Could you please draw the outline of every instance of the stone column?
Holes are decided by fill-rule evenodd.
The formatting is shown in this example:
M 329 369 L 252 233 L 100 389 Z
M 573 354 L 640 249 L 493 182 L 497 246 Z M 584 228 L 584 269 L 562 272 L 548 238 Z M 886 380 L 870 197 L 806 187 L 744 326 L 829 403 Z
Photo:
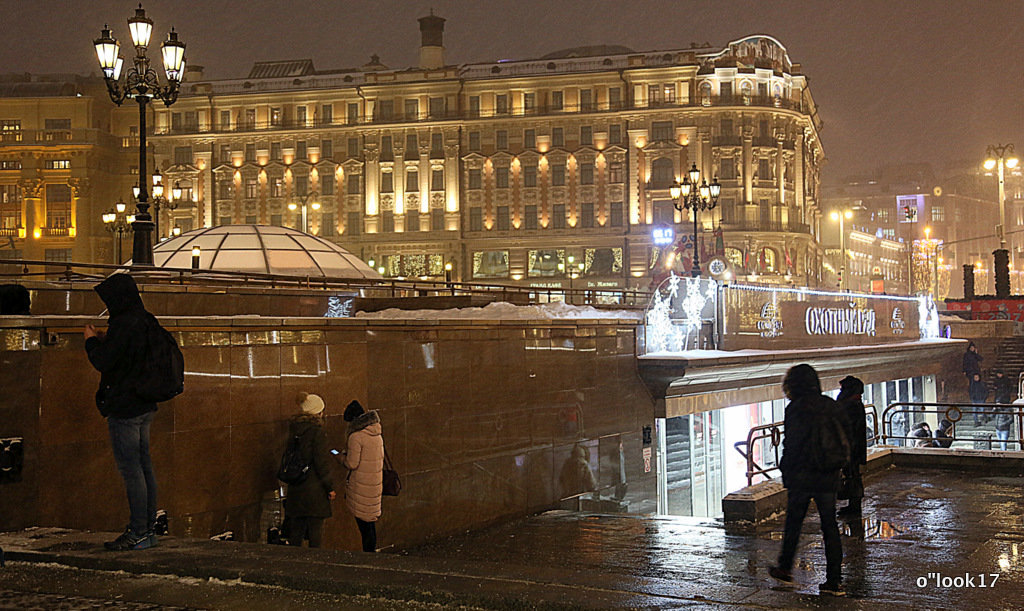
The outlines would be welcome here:
M 366 141 L 364 151 L 364 167 L 363 171 L 364 181 L 364 199 L 365 233 L 377 233 L 380 229 L 379 157 L 378 143 Z
M 445 177 L 445 224 L 446 230 L 453 231 L 459 230 L 460 226 L 459 175 L 459 145 L 457 139 L 448 140 L 446 133 L 446 142 L 444 148 L 445 161 L 444 165 Z

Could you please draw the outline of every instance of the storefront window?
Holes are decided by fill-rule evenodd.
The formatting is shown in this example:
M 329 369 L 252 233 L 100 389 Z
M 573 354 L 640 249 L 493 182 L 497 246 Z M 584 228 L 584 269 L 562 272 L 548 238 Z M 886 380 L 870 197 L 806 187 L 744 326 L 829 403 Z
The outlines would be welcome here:
M 607 276 L 620 274 L 622 270 L 622 248 L 598 248 L 598 249 L 585 249 L 585 265 L 584 274 L 594 276 Z
M 550 277 L 560 275 L 558 265 L 564 262 L 565 249 L 548 249 L 544 250 L 529 250 L 529 264 L 528 273 L 530 277 Z
M 508 255 L 508 251 L 479 251 L 473 253 L 473 278 L 507 278 L 509 274 Z

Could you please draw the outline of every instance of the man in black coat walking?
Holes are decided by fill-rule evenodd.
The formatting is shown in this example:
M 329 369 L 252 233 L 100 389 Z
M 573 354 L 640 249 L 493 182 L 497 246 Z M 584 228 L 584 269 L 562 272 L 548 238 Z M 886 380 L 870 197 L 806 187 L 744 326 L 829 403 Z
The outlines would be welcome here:
M 790 368 L 783 381 L 783 389 L 790 402 L 786 409 L 784 429 L 784 447 L 780 468 L 788 496 L 784 535 L 777 566 L 770 568 L 770 574 L 777 579 L 790 583 L 794 581 L 791 572 L 802 526 L 810 500 L 814 499 L 820 518 L 827 564 L 826 581 L 819 586 L 819 592 L 840 596 L 844 594 L 841 583 L 842 548 L 836 516 L 836 494 L 840 479 L 840 471 L 849 459 L 849 447 L 835 401 L 821 393 L 820 381 L 816 372 L 810 365 L 802 364 Z
M 840 381 L 840 392 L 837 398 L 837 405 L 844 418 L 845 431 L 851 453 L 849 463 L 843 470 L 842 496 L 849 499 L 848 505 L 839 511 L 839 515 L 861 515 L 864 492 L 860 466 L 866 464 L 866 430 L 865 407 L 862 401 L 864 385 L 859 378 L 848 376 Z
M 145 309 L 133 277 L 119 272 L 109 277 L 94 288 L 107 307 L 109 315 L 107 332 L 99 331 L 90 323 L 84 329 L 85 347 L 89 361 L 102 374 L 95 402 L 102 416 L 107 418 L 109 434 L 116 464 L 125 484 L 130 510 L 130 522 L 124 533 L 113 541 L 105 543 L 106 549 L 118 551 L 146 549 L 156 544 L 155 532 L 157 487 L 150 456 L 149 445 L 150 427 L 157 407 L 156 403 L 139 400 L 136 391 L 145 382 L 142 378 L 142 365 L 147 356 L 147 327 L 157 321 Z

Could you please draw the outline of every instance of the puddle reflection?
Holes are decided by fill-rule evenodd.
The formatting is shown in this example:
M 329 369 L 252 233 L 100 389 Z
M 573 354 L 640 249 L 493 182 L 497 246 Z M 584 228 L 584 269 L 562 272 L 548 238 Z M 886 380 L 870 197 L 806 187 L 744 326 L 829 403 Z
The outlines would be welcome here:
M 840 523 L 840 531 L 842 535 L 849 536 L 861 537 L 865 539 L 889 539 L 913 530 L 906 526 L 875 518 L 865 517 L 858 521 L 844 521 Z

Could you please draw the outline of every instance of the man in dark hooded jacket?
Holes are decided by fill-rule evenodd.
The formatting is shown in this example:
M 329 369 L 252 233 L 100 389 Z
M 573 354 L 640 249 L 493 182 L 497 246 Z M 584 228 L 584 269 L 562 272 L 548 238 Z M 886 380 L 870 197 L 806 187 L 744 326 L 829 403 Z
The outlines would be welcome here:
M 860 379 L 849 375 L 840 381 L 840 392 L 837 398 L 837 405 L 844 418 L 845 432 L 851 450 L 850 462 L 843 471 L 843 494 L 850 502 L 838 513 L 853 515 L 861 514 L 861 507 L 864 490 L 859 466 L 866 464 L 866 430 L 865 407 L 862 401 L 864 385 Z
M 819 586 L 819 591 L 826 594 L 843 595 L 841 580 L 842 548 L 836 516 L 836 492 L 839 485 L 841 469 L 849 459 L 849 447 L 842 425 L 842 418 L 834 400 L 821 394 L 820 381 L 816 372 L 810 365 L 802 364 L 790 368 L 783 381 L 783 389 L 790 402 L 786 409 L 784 429 L 784 447 L 780 468 L 788 496 L 784 535 L 777 566 L 771 568 L 770 573 L 774 578 L 790 583 L 794 581 L 791 572 L 803 522 L 811 499 L 815 502 L 821 520 L 827 566 L 826 581 Z
M 107 307 L 109 314 L 107 332 L 98 331 L 91 323 L 84 328 L 85 346 L 90 363 L 101 373 L 100 385 L 96 395 L 96 403 L 101 414 L 106 418 L 115 461 L 126 486 L 130 512 L 130 524 L 116 540 L 104 544 L 111 550 L 136 550 L 151 547 L 157 542 L 155 532 L 157 487 L 149 452 L 149 432 L 157 405 L 139 399 L 134 391 L 142 384 L 142 364 L 147 356 L 147 325 L 158 324 L 153 316 L 146 311 L 133 278 L 126 274 L 113 274 L 94 288 Z

